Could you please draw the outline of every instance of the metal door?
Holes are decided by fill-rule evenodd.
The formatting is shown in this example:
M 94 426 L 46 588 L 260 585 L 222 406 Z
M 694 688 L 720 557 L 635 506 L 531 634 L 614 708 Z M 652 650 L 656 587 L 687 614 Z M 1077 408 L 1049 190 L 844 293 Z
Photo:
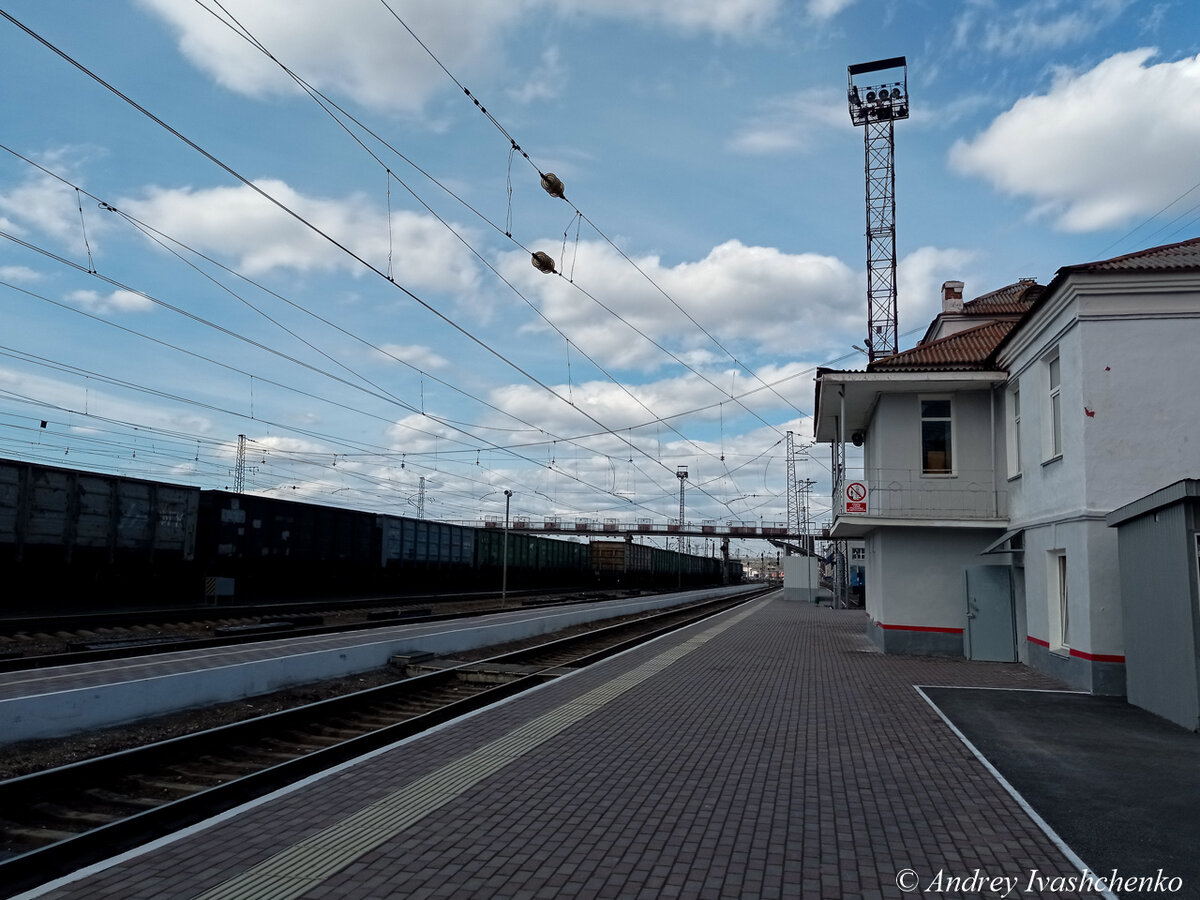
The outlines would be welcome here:
M 1016 658 L 1014 603 L 1010 567 L 993 565 L 966 568 L 967 607 L 966 628 L 964 634 L 964 653 L 968 659 L 1013 662 Z

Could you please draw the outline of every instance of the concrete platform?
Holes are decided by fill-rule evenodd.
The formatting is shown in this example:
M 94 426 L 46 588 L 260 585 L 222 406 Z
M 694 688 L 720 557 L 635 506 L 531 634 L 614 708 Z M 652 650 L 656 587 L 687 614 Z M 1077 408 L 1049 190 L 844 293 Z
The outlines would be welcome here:
M 703 589 L 624 600 L 574 604 L 558 608 L 525 609 L 445 622 L 405 624 L 337 634 L 291 637 L 248 644 L 77 664 L 61 667 L 0 673 L 0 746 L 27 739 L 56 737 L 214 703 L 240 699 L 296 685 L 363 672 L 386 665 L 391 656 L 412 652 L 448 654 L 549 633 L 581 623 L 666 608 L 702 598 L 723 596 L 752 589 L 748 586 Z
M 913 685 L 1054 689 L 1062 686 L 1021 666 L 882 655 L 865 638 L 865 614 L 786 601 L 777 593 L 410 740 L 25 896 L 95 900 L 392 898 L 727 897 L 865 898 L 935 896 L 1044 897 L 1096 896 L 1080 885 L 1084 863 L 1041 825 L 957 735 Z M 1181 896 L 1195 896 L 1200 885 L 1187 884 Z

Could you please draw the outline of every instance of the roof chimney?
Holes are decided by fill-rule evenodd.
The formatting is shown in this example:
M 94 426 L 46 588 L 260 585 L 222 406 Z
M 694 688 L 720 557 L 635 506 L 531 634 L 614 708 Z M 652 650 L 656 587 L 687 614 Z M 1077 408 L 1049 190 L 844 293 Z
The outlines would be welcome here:
M 964 310 L 963 297 L 964 282 L 960 281 L 947 281 L 942 284 L 942 312 L 947 313 L 961 314 Z

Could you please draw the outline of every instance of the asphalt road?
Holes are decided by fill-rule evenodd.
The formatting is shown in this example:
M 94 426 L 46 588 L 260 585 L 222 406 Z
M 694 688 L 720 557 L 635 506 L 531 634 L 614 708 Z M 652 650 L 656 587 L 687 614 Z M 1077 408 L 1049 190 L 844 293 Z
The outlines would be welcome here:
M 1162 875 L 1182 879 L 1182 889 L 1171 896 L 1200 897 L 1200 736 L 1116 698 L 1061 692 L 928 688 L 922 690 L 1092 870 L 1105 878 L 1115 869 L 1121 877 Z

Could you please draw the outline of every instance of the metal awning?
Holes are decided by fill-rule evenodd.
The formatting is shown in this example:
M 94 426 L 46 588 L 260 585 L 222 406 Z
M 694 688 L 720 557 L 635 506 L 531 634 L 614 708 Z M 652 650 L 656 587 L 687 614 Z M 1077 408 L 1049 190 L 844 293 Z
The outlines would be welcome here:
M 1023 539 L 1023 528 L 1007 531 L 985 549 L 981 551 L 980 555 L 1008 553 L 1024 553 Z

